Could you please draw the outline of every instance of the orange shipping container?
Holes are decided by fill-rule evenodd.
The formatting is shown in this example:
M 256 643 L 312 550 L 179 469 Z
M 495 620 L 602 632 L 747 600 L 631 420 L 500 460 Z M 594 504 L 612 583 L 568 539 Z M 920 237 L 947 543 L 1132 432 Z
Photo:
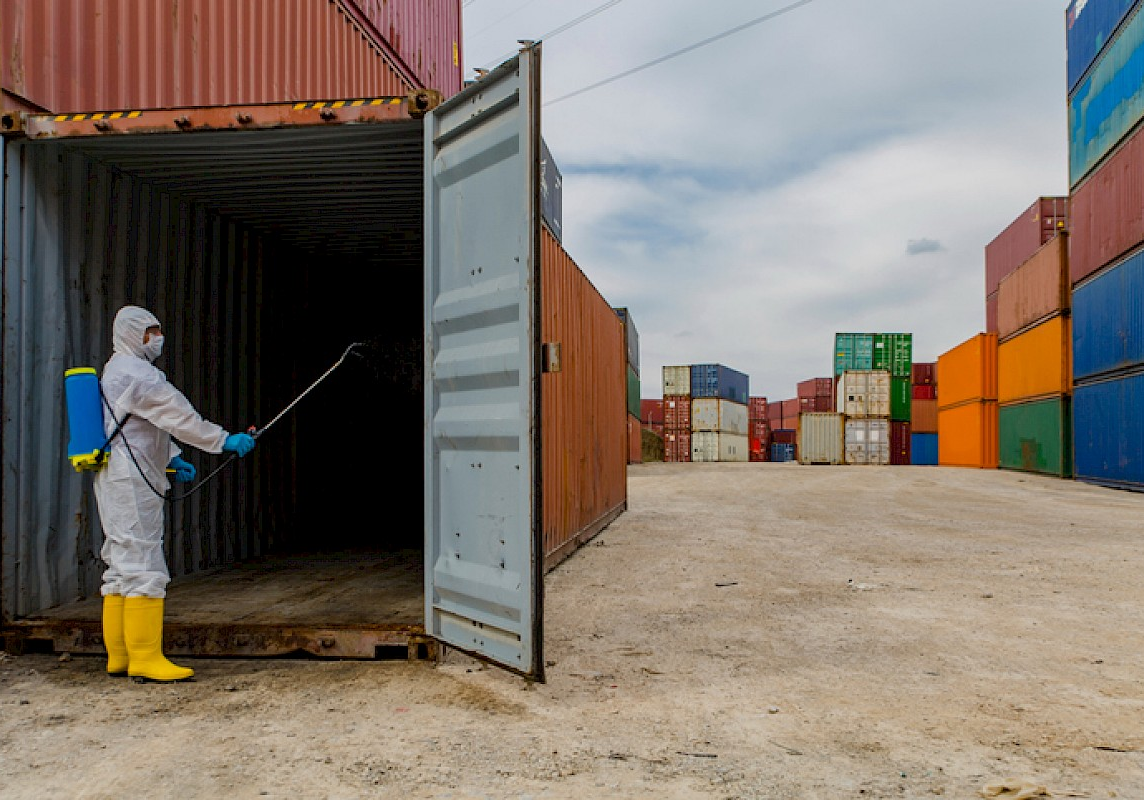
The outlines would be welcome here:
M 996 334 L 980 333 L 940 356 L 937 368 L 937 383 L 939 387 L 939 408 L 951 407 L 973 400 L 997 400 L 997 358 L 998 338 Z
M 546 568 L 553 566 L 625 510 L 628 443 L 626 401 L 626 369 L 623 322 L 546 227 L 542 227 L 542 341 L 560 343 L 560 371 L 542 374 L 543 531 Z
M 1057 316 L 1000 344 L 998 350 L 998 399 L 1002 402 L 1030 399 L 1066 394 L 1071 391 L 1071 321 L 1068 317 Z
M 934 399 L 913 399 L 911 405 L 911 433 L 938 433 L 938 401 Z
M 1070 283 L 1067 256 L 1068 234 L 1062 233 L 1054 237 L 1016 270 L 1001 281 L 997 301 L 997 330 L 1001 341 L 1019 331 L 1069 308 L 1070 304 Z
M 939 465 L 997 469 L 999 458 L 999 440 L 998 436 L 999 410 L 997 401 L 977 401 L 965 403 L 953 408 L 943 409 L 938 412 L 938 426 L 940 430 L 938 439 Z

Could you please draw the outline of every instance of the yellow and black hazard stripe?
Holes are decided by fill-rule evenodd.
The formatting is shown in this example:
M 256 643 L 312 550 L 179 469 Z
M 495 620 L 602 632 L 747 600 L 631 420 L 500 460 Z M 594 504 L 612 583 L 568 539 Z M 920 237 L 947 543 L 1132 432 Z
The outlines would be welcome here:
M 143 113 L 140 111 L 119 111 L 117 112 L 108 112 L 73 114 L 66 114 L 54 115 L 50 118 L 55 122 L 68 122 L 108 120 L 129 119 L 138 118 Z
M 387 105 L 399 105 L 405 102 L 408 98 L 404 97 L 384 97 L 381 98 L 310 102 L 300 102 L 293 105 L 293 110 L 316 109 L 328 109 L 375 107 Z

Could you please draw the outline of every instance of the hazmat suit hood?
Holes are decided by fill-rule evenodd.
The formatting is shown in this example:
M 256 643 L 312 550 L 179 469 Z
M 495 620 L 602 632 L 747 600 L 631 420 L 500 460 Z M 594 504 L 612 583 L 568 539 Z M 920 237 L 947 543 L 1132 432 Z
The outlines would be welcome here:
M 151 362 L 146 352 L 143 340 L 146 329 L 153 326 L 160 326 L 159 320 L 150 312 L 138 306 L 127 305 L 120 309 L 114 320 L 113 327 L 113 353 L 130 355 Z

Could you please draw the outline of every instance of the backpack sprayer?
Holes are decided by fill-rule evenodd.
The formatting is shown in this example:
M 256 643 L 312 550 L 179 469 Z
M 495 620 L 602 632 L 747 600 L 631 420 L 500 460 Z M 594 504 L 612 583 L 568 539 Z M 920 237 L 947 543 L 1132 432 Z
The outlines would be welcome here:
M 96 370 L 91 367 L 78 367 L 65 370 L 65 394 L 69 425 L 68 459 L 77 472 L 98 472 L 106 465 L 111 442 L 118 436 L 122 436 L 122 428 L 131 414 L 116 422 L 116 427 L 110 436 L 106 436 L 104 408 L 114 416 L 110 404 L 102 392 Z M 355 342 L 348 346 L 341 356 L 334 364 L 263 427 L 251 426 L 245 431 L 256 440 L 287 414 L 307 395 L 332 374 L 361 343 Z M 191 489 L 176 497 L 159 492 L 148 480 L 125 437 L 122 437 L 129 455 L 150 489 L 157 495 L 170 502 L 183 500 L 197 492 L 239 456 L 232 455 Z

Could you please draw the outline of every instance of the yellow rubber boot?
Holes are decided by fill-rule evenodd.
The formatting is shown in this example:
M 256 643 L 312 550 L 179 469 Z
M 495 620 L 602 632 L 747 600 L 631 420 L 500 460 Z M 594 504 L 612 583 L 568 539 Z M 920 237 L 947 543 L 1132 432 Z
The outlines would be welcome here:
M 124 620 L 123 611 L 125 598 L 121 595 L 107 595 L 103 597 L 102 616 L 102 630 L 103 640 L 108 656 L 106 671 L 111 677 L 126 677 L 128 670 L 128 655 L 124 639 Z
M 163 598 L 127 597 L 124 602 L 124 636 L 129 659 L 128 674 L 133 677 L 154 681 L 167 682 L 186 680 L 192 677 L 194 673 L 192 669 L 178 666 L 167 660 L 162 653 L 164 602 Z

